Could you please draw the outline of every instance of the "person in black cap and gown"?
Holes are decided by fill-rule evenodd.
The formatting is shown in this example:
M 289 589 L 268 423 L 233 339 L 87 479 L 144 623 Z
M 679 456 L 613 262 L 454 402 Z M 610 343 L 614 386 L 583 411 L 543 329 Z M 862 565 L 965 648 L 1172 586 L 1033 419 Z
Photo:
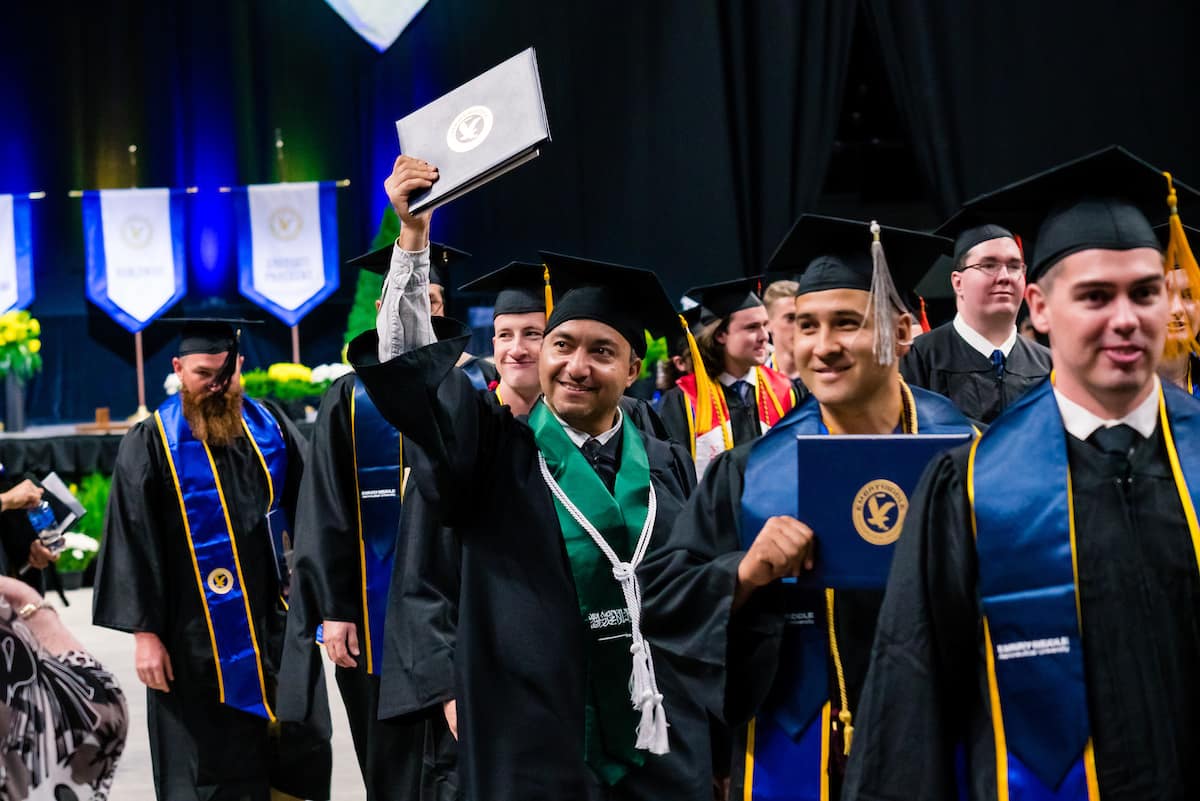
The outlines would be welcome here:
M 463 325 L 439 319 L 437 342 L 426 304 L 427 216 L 408 215 L 407 196 L 437 180 L 435 168 L 402 156 L 385 185 L 403 223 L 393 271 L 402 291 L 394 309 L 382 309 L 377 329 L 351 342 L 350 358 L 385 417 L 424 448 L 434 465 L 423 485 L 462 539 L 462 576 L 456 649 L 459 679 L 460 776 L 466 796 L 494 799 L 640 799 L 706 801 L 709 797 L 707 722 L 687 684 L 686 666 L 655 658 L 654 643 L 643 638 L 638 625 L 641 596 L 633 570 L 677 513 L 691 486 L 691 468 L 683 451 L 626 425 L 617 400 L 637 374 L 645 344 L 643 328 L 661 335 L 678 321 L 654 273 L 543 253 L 555 294 L 538 365 L 544 397 L 523 421 L 487 403 L 453 367 L 466 339 Z
M 328 799 L 331 766 L 330 723 L 323 678 L 318 669 L 313 686 L 287 689 L 312 696 L 305 722 L 279 722 L 275 714 L 278 676 L 286 617 L 287 566 L 285 562 L 305 458 L 304 441 L 284 412 L 273 404 L 246 399 L 241 390 L 237 327 L 245 321 L 186 320 L 174 366 L 182 388 L 123 438 L 115 467 L 93 597 L 93 624 L 134 634 L 137 675 L 146 686 L 152 768 L 157 796 L 164 801 L 264 800 L 282 797 Z
M 897 363 L 910 343 L 912 322 L 896 286 L 910 286 L 936 259 L 946 240 L 928 234 L 884 227 L 880 231 L 889 269 L 876 269 L 871 258 L 871 223 L 804 214 L 772 257 L 772 269 L 798 275 L 794 361 L 811 393 L 797 409 L 760 438 L 716 457 L 665 543 L 645 564 L 646 629 L 660 634 L 665 649 L 706 663 L 724 677 L 724 691 L 705 702 L 736 731 L 731 798 L 779 801 L 837 798 L 882 594 L 881 589 L 813 591 L 775 581 L 811 568 L 823 531 L 815 535 L 807 523 L 813 510 L 796 508 L 796 485 L 819 477 L 822 466 L 801 463 L 797 434 L 971 434 L 972 426 L 945 397 L 904 384 Z
M 956 301 L 956 315 L 952 320 L 917 338 L 900 365 L 905 381 L 949 397 L 967 417 L 987 424 L 1032 386 L 1049 374 L 1051 367 L 1049 350 L 1018 335 L 1016 320 L 1023 301 L 1026 268 L 1022 251 L 1012 233 L 999 225 L 977 223 L 970 215 L 960 216 L 943 225 L 939 232 L 958 232 L 954 247 L 954 269 L 950 277 Z

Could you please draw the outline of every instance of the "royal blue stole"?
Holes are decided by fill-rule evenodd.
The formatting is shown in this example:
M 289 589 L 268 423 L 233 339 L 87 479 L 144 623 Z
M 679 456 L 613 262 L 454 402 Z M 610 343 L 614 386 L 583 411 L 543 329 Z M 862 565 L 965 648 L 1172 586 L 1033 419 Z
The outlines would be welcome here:
M 1066 436 L 1051 382 L 1046 379 L 997 419 L 973 448 L 968 469 L 968 492 L 973 512 L 993 727 L 999 801 L 1095 801 L 1099 797 L 1090 728 L 1080 627 L 1075 525 Z M 1200 539 L 1192 487 L 1200 487 L 1200 407 L 1181 389 L 1165 383 L 1159 395 L 1159 423 L 1194 546 L 1200 560 Z
M 767 701 L 749 724 L 746 745 L 743 801 L 827 801 L 829 797 L 829 757 L 833 722 L 827 664 L 833 643 L 829 634 L 832 591 L 779 583 L 763 590 L 781 594 L 786 622 L 775 679 Z M 782 514 L 803 520 L 796 490 L 800 480 L 797 436 L 827 434 L 816 397 L 810 396 L 754 443 L 745 472 L 740 524 L 743 547 L 748 549 L 768 518 Z M 973 432 L 971 424 L 948 399 L 931 392 L 902 385 L 915 411 L 915 425 L 908 426 L 914 434 L 957 434 Z
M 361 629 L 364 633 L 367 672 L 374 675 L 381 673 L 385 613 L 395 554 L 403 491 L 403 443 L 399 432 L 384 419 L 369 397 L 361 380 L 356 377 L 351 403 L 351 420 L 354 452 L 363 618 Z
M 221 481 L 210 448 L 203 442 L 195 439 L 183 414 L 181 397 L 176 394 L 163 403 L 155 413 L 155 421 L 163 442 L 178 501 L 212 645 L 221 702 L 237 709 L 275 721 L 269 702 L 260 649 L 254 625 L 254 616 L 245 590 L 239 556 Z M 287 446 L 277 421 L 264 407 L 246 397 L 242 405 L 243 426 L 264 470 L 269 498 L 264 515 L 279 515 L 279 499 L 287 476 Z
M 472 384 L 477 390 L 484 391 L 488 391 L 488 381 L 482 370 L 478 359 L 473 359 L 461 367 L 462 371 L 466 374 Z

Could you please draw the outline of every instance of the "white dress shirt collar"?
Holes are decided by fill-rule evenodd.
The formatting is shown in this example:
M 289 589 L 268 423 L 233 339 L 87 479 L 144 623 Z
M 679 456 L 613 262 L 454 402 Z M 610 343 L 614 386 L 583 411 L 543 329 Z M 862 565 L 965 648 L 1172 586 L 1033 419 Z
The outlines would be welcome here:
M 569 425 L 547 405 L 547 407 L 556 418 L 576 447 L 580 447 L 594 437 Z M 614 425 L 608 430 L 595 437 L 602 446 L 606 444 L 620 431 L 623 421 L 623 415 L 621 410 L 618 406 Z
M 757 382 L 756 370 L 752 367 L 744 376 L 735 376 L 727 372 L 722 372 L 718 377 L 718 381 L 724 386 L 729 387 L 738 381 L 744 381 L 752 386 L 756 386 Z
M 1128 414 L 1119 419 L 1103 419 L 1066 397 L 1056 387 L 1054 393 L 1065 428 L 1071 435 L 1081 440 L 1085 440 L 1101 427 L 1108 428 L 1123 424 L 1130 426 L 1144 438 L 1148 438 L 1153 434 L 1158 422 L 1160 385 L 1156 376 L 1154 388 L 1147 398 Z
M 965 342 L 982 355 L 990 360 L 993 352 L 998 348 L 1003 353 L 1006 359 L 1015 345 L 1018 334 L 1015 324 L 1008 337 L 1000 346 L 993 345 L 989 340 L 970 326 L 960 314 L 956 314 L 953 323 L 954 329 Z

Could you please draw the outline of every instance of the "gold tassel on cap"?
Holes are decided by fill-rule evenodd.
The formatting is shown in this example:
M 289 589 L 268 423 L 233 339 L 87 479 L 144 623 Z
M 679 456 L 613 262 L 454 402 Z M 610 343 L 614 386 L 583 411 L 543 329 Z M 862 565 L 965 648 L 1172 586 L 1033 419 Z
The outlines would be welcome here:
M 553 295 L 550 280 L 550 272 L 548 266 L 544 264 L 544 286 L 545 308 L 545 313 L 548 320 L 553 310 Z
M 679 320 L 687 341 L 693 364 L 693 371 L 696 380 L 697 396 L 697 430 L 703 425 L 707 426 L 712 419 L 714 398 L 714 389 L 706 371 L 698 345 L 684 316 L 680 314 Z
M 1185 230 L 1177 208 L 1177 195 L 1171 174 L 1164 171 L 1163 174 L 1167 181 L 1168 191 L 1167 201 L 1170 211 L 1168 226 L 1169 230 L 1169 238 L 1164 256 L 1164 268 L 1168 270 L 1178 268 L 1184 272 L 1194 301 L 1200 302 L 1200 268 L 1188 242 Z M 1185 320 L 1188 330 L 1188 343 L 1193 354 L 1200 355 L 1200 345 L 1196 340 L 1196 331 L 1192 330 L 1190 320 Z

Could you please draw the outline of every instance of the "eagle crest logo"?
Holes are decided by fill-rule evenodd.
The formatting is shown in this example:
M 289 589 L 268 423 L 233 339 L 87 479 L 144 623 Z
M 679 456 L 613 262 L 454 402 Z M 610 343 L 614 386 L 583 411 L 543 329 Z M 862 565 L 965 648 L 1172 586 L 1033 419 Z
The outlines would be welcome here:
M 855 496 L 852 507 L 852 518 L 856 532 L 866 541 L 875 545 L 889 545 L 898 539 L 908 507 L 908 500 L 904 492 L 893 482 L 879 478 L 864 485 Z

